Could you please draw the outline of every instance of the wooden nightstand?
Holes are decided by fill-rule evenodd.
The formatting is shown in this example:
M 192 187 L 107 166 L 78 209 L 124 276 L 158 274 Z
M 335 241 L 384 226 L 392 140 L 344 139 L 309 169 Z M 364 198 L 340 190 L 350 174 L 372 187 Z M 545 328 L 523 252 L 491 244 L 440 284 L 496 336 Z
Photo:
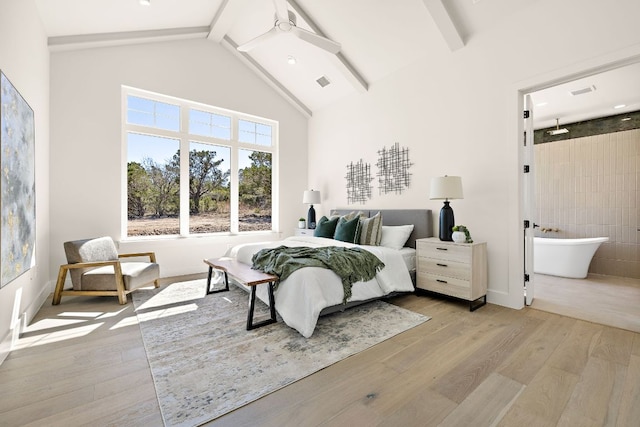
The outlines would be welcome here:
M 309 229 L 305 228 L 305 229 L 296 228 L 294 232 L 294 235 L 297 236 L 314 236 L 314 229 Z
M 417 259 L 417 271 L 416 288 L 466 300 L 470 302 L 470 312 L 486 304 L 487 284 L 487 266 L 486 243 L 461 244 L 450 242 L 441 241 L 437 238 L 416 239 Z

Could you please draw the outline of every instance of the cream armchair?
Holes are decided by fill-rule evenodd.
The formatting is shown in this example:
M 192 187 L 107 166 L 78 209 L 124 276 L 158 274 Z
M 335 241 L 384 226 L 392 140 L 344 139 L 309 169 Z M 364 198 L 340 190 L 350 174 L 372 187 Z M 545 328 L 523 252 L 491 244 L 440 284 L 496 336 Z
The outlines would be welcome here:
M 153 252 L 118 254 L 115 244 L 110 236 L 91 239 L 64 242 L 64 248 L 68 264 L 60 266 L 58 277 L 52 303 L 54 305 L 59 305 L 62 295 L 109 296 L 117 296 L 120 304 L 127 304 L 127 294 L 138 288 L 154 283 L 155 287 L 159 287 L 159 267 Z M 73 288 L 69 290 L 63 290 L 67 274 L 70 271 Z M 148 257 L 150 262 L 130 261 L 121 261 L 122 258 L 139 258 Z

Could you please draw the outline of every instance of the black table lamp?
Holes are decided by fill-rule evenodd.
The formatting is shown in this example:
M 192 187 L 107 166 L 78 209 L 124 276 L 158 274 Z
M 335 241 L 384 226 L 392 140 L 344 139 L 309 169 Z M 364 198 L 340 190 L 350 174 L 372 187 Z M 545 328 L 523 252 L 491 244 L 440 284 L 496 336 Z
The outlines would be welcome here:
M 321 200 L 321 195 L 320 191 L 306 190 L 303 195 L 303 203 L 310 205 L 308 213 L 307 224 L 308 229 L 316 229 L 316 221 L 315 210 L 312 204 L 319 204 Z
M 443 241 L 452 241 L 452 228 L 455 224 L 454 213 L 449 204 L 449 199 L 463 199 L 463 194 L 461 181 L 461 177 L 457 176 L 446 176 L 432 178 L 431 183 L 430 200 L 445 200 L 444 205 L 440 212 L 439 223 L 439 238 Z

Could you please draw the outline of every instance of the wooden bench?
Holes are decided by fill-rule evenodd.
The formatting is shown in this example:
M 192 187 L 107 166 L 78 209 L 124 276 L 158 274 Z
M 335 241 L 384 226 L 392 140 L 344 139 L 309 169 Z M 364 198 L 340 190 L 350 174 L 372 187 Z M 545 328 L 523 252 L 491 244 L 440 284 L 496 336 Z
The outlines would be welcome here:
M 268 325 L 276 322 L 276 315 L 273 284 L 278 280 L 278 276 L 265 273 L 253 269 L 249 266 L 230 258 L 212 258 L 203 260 L 209 267 L 207 282 L 207 295 L 220 292 L 224 292 L 229 290 L 229 275 L 237 281 L 251 288 L 250 299 L 250 305 L 247 320 L 247 330 L 251 330 L 259 327 Z M 267 282 L 268 287 L 270 318 L 266 320 L 256 323 L 253 322 L 253 318 L 255 305 L 256 286 Z M 225 288 L 214 290 L 211 289 L 212 274 L 214 269 L 224 273 Z

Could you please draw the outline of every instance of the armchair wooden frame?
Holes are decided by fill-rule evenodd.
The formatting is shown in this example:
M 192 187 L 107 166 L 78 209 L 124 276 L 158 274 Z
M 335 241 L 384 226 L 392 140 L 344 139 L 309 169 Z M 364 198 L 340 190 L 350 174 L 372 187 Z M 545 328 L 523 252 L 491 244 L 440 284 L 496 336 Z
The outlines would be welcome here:
M 127 304 L 127 295 L 134 290 L 126 290 L 121 267 L 121 262 L 119 259 L 110 261 L 82 262 L 61 265 L 59 271 L 53 298 L 52 305 L 59 305 L 62 296 L 72 295 L 81 296 L 117 296 L 120 304 Z M 116 286 L 116 290 L 64 290 L 64 286 L 68 271 L 72 269 L 99 267 L 104 266 L 114 266 L 114 278 Z M 118 254 L 119 258 L 145 257 L 149 257 L 150 262 L 155 263 L 156 259 L 154 252 L 143 252 L 139 253 Z M 153 281 L 155 288 L 159 287 L 158 278 Z

